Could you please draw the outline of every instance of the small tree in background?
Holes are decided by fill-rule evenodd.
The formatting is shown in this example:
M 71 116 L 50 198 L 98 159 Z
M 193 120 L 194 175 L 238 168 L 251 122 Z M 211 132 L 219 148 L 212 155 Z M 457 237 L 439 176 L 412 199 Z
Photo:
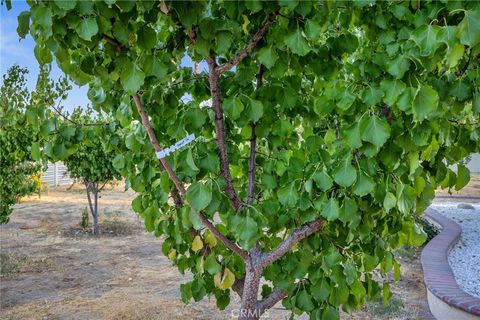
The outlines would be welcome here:
M 69 176 L 85 184 L 89 207 L 93 222 L 92 229 L 93 234 L 97 235 L 100 234 L 100 228 L 98 220 L 98 202 L 99 194 L 106 184 L 121 177 L 112 164 L 112 160 L 115 156 L 115 154 L 106 150 L 103 145 L 109 138 L 102 135 L 94 134 L 90 127 L 96 123 L 94 121 L 100 122 L 104 120 L 99 116 L 94 119 L 90 109 L 84 115 L 81 109 L 77 109 L 69 119 L 77 125 L 77 129 L 82 131 L 76 134 L 81 134 L 83 138 L 77 147 L 76 151 L 66 157 L 63 161 L 68 169 Z M 67 124 L 67 128 L 73 128 Z
M 38 177 L 42 169 L 40 164 L 33 162 L 30 147 L 36 139 L 39 130 L 27 120 L 29 119 L 35 122 L 35 115 L 28 111 L 27 106 L 38 102 L 39 98 L 55 94 L 55 90 L 48 92 L 37 86 L 37 92 L 30 92 L 26 85 L 26 75 L 29 71 L 16 65 L 11 67 L 3 78 L 0 94 L 0 214 L 0 223 L 8 223 L 10 214 L 13 210 L 12 206 L 17 202 L 20 197 L 39 190 L 41 181 Z M 39 81 L 50 72 L 47 68 L 41 68 L 40 72 Z

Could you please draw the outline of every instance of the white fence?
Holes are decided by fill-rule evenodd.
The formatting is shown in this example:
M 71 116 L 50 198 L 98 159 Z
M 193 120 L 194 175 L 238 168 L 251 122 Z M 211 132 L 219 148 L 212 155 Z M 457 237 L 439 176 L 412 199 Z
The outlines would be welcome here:
M 55 186 L 68 185 L 73 183 L 73 181 L 68 175 L 67 169 L 65 165 L 61 162 L 51 163 L 49 161 L 47 170 L 43 173 L 42 178 L 42 182 L 46 183 L 50 186 Z

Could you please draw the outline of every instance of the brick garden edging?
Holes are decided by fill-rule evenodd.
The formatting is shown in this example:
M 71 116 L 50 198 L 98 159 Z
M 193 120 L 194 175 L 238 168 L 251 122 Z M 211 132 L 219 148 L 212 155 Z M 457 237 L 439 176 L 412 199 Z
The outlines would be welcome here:
M 448 256 L 449 252 L 458 241 L 462 231 L 460 226 L 455 222 L 443 216 L 433 209 L 429 208 L 424 212 L 427 217 L 440 225 L 442 229 L 441 233 L 429 242 L 424 248 L 421 255 L 421 260 L 423 271 L 425 284 L 428 291 L 428 301 L 432 314 L 438 319 L 452 319 L 453 315 L 457 319 L 480 319 L 480 299 L 473 296 L 467 293 L 460 288 L 456 282 L 452 271 L 448 262 Z

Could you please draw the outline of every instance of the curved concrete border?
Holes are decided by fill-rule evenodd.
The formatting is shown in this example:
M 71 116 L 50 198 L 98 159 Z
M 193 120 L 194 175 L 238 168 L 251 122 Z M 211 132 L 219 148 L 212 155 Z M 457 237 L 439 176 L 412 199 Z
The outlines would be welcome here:
M 431 219 L 442 227 L 442 232 L 429 242 L 424 248 L 421 255 L 421 260 L 425 282 L 427 289 L 427 297 L 431 313 L 439 320 L 464 319 L 480 319 L 480 299 L 473 296 L 467 293 L 460 288 L 456 282 L 452 271 L 448 262 L 448 256 L 449 252 L 458 241 L 462 231 L 460 226 L 453 221 L 443 216 L 433 209 L 429 208 L 425 212 L 426 217 Z

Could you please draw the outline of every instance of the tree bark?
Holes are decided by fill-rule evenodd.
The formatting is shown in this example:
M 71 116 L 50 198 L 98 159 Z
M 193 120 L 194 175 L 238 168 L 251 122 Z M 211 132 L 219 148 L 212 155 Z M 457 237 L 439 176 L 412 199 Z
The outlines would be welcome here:
M 87 189 L 87 195 L 89 206 L 90 212 L 92 216 L 93 223 L 92 228 L 92 232 L 95 236 L 96 235 L 100 234 L 100 228 L 98 222 L 98 191 L 95 187 L 95 184 L 85 181 L 86 191 Z M 94 199 L 93 203 L 92 201 L 92 194 L 90 193 L 93 193 Z
M 249 252 L 249 257 L 246 261 L 246 273 L 244 281 L 243 292 L 241 302 L 241 307 L 238 319 L 241 320 L 252 320 L 259 319 L 261 315 L 260 311 L 261 310 L 257 308 L 258 294 L 261 276 L 263 269 L 259 263 L 261 256 L 261 252 L 259 246 L 257 245 Z

